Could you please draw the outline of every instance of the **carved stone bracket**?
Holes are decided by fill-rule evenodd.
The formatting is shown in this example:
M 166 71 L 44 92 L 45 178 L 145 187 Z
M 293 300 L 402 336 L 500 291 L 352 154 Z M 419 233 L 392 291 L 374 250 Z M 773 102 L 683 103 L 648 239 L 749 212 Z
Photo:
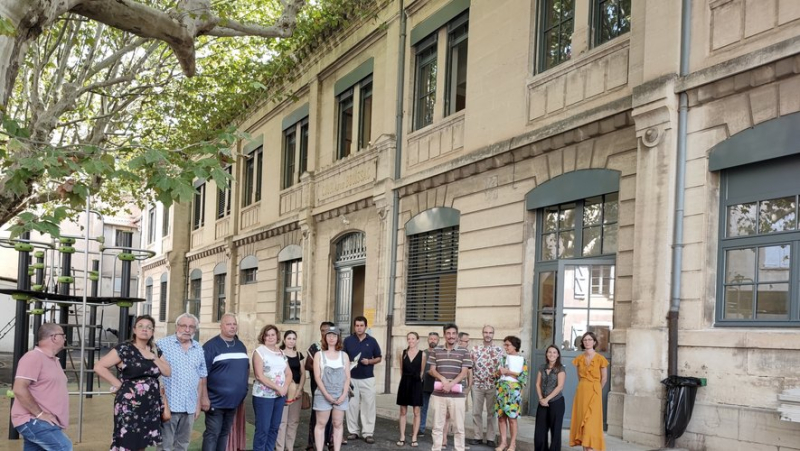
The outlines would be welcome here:
M 676 110 L 673 99 L 664 98 L 641 106 L 634 109 L 632 116 L 636 129 L 636 133 L 643 147 L 648 148 L 653 148 L 658 146 L 663 142 L 666 135 L 676 122 Z

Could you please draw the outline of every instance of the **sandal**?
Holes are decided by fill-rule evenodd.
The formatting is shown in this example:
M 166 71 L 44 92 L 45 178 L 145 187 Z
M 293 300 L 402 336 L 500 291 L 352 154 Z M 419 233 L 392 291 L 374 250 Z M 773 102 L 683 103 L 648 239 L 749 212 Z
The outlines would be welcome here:
M 495 451 L 504 451 L 506 450 L 505 445 L 501 445 L 497 447 L 496 446 Z
M 413 447 L 418 447 L 419 445 L 418 446 L 418 441 L 414 440 L 412 442 L 411 440 L 410 446 Z
M 405 444 L 405 440 L 403 439 L 404 440 L 400 440 L 396 442 L 396 445 L 399 447 L 403 447 Z

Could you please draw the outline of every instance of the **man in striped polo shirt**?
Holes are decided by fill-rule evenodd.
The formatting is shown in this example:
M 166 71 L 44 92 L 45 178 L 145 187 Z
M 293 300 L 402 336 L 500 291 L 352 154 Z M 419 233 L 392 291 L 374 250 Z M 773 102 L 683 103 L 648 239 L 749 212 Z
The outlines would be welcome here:
M 465 420 L 466 378 L 469 370 L 472 366 L 472 361 L 468 349 L 458 346 L 458 328 L 456 324 L 451 323 L 444 326 L 444 332 L 445 344 L 436 348 L 430 352 L 429 359 L 430 368 L 429 373 L 436 381 L 431 399 L 431 404 L 434 410 L 434 426 L 432 434 L 432 451 L 438 451 L 442 449 L 445 421 L 449 413 L 455 429 L 454 445 L 456 451 L 465 451 Z

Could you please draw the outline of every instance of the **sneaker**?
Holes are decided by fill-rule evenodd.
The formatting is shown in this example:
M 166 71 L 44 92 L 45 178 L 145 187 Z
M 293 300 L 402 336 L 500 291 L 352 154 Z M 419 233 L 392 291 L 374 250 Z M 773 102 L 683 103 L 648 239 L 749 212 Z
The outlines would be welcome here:
M 365 436 L 364 439 L 365 443 L 370 444 L 374 444 L 375 442 L 374 438 L 371 436 Z

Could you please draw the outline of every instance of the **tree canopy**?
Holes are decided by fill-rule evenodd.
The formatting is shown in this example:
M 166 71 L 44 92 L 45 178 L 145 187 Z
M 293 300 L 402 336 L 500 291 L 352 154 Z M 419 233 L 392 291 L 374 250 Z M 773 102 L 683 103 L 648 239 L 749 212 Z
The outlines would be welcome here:
M 72 6 L 40 30 L 23 46 L 18 42 L 31 35 L 30 21 L 9 19 L 0 12 L 0 52 L 11 43 L 23 51 L 15 70 L 13 62 L 0 67 L 15 82 L 1 107 L 0 160 L 0 226 L 13 220 L 12 231 L 36 230 L 56 235 L 59 222 L 75 209 L 82 207 L 88 194 L 99 196 L 109 208 L 118 208 L 128 202 L 156 199 L 167 205 L 174 201 L 189 201 L 194 192 L 192 181 L 198 177 L 228 184 L 230 176 L 222 169 L 232 161 L 234 143 L 245 135 L 236 130 L 236 121 L 259 101 L 287 94 L 281 90 L 298 75 L 298 65 L 332 32 L 368 15 L 376 5 L 375 0 L 332 0 L 313 2 L 301 9 L 304 0 L 244 0 L 220 2 L 212 7 L 208 1 L 122 0 L 116 2 L 72 0 Z M 164 37 L 177 33 L 172 29 L 156 29 L 154 22 L 169 20 L 187 29 L 191 48 Z M 109 3 L 121 3 L 128 15 L 108 10 Z M 52 0 L 33 0 L 44 5 Z

